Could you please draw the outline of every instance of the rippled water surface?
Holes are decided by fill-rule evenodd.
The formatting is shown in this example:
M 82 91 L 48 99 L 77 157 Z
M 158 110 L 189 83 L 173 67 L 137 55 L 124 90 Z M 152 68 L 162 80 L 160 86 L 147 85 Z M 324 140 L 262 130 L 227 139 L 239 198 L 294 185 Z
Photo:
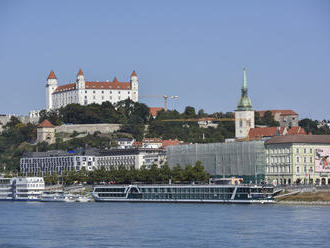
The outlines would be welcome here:
M 256 205 L 189 204 L 127 203 L 38 203 L 16 202 L 0 202 L 0 247 L 123 247 L 263 247 L 330 247 L 330 207 L 302 206 Z

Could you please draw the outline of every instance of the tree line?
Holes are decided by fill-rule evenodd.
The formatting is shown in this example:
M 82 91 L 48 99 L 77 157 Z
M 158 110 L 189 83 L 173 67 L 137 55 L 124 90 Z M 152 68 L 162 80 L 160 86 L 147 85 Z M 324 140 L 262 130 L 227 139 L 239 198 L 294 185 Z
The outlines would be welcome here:
M 44 176 L 46 185 L 53 185 L 59 183 L 65 185 L 72 185 L 75 183 L 85 183 L 93 185 L 103 183 L 127 184 L 136 183 L 144 183 L 148 184 L 163 183 L 169 183 L 169 179 L 174 183 L 183 182 L 187 183 L 194 182 L 207 182 L 211 176 L 204 170 L 204 168 L 198 160 L 194 166 L 188 165 L 184 167 L 184 168 L 178 165 L 172 169 L 165 165 L 160 168 L 153 164 L 148 170 L 144 165 L 139 170 L 133 167 L 127 168 L 125 166 L 111 167 L 107 170 L 104 166 L 93 171 L 88 171 L 84 168 L 79 171 L 72 170 L 70 171 L 64 171 L 61 176 L 55 173 L 52 175 L 48 174 Z

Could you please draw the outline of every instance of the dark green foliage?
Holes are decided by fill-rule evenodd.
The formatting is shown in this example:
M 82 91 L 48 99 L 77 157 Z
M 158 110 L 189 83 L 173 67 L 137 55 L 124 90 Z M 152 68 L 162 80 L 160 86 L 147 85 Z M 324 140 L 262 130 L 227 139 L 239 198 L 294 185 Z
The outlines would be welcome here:
M 26 124 L 21 123 L 16 117 L 12 117 L 10 121 L 5 125 L 4 130 L 0 136 L 0 171 L 3 171 L 4 169 L 12 171 L 18 171 L 19 167 L 19 160 L 22 155 L 25 151 L 32 151 L 33 147 L 30 143 L 34 142 L 36 138 L 36 126 L 30 123 Z
M 153 164 L 150 169 L 146 169 L 144 166 L 138 170 L 133 167 L 127 168 L 122 165 L 117 168 L 111 167 L 107 170 L 103 167 L 93 171 L 87 171 L 84 169 L 78 172 L 74 171 L 64 171 L 62 176 L 58 176 L 57 174 L 51 175 L 47 174 L 45 177 L 45 181 L 47 185 L 62 183 L 65 185 L 71 185 L 77 182 L 85 182 L 89 184 L 99 184 L 103 182 L 110 183 L 110 182 L 118 184 L 127 184 L 139 182 L 142 183 L 169 183 L 170 178 L 174 182 L 184 182 L 188 183 L 195 182 L 207 182 L 211 176 L 204 170 L 204 168 L 199 160 L 194 167 L 188 165 L 184 168 L 177 166 L 172 169 L 172 170 L 166 165 L 160 168 Z
M 318 128 L 318 126 L 320 123 L 319 121 L 315 120 L 314 121 L 311 119 L 306 118 L 299 121 L 299 126 L 303 127 L 306 131 L 307 133 L 311 133 L 310 132 L 314 135 L 330 135 L 330 128 L 326 125 L 324 125 Z M 324 123 L 326 122 L 324 119 Z
M 273 116 L 271 111 L 266 111 L 263 117 L 260 117 L 260 114 L 257 112 L 255 112 L 255 124 L 258 125 L 265 125 L 270 127 L 279 126 L 280 126 L 280 124 L 279 122 L 274 120 L 274 116 Z

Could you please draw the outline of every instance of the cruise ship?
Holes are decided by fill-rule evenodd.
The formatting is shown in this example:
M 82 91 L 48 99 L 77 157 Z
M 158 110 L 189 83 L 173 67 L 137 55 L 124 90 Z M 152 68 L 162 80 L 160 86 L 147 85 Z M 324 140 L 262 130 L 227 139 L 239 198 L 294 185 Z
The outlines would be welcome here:
M 0 200 L 12 200 L 13 198 L 13 179 L 11 178 L 0 178 Z
M 13 178 L 0 178 L 0 200 L 5 200 L 26 201 L 40 201 L 41 195 L 45 188 L 44 179 L 41 177 L 17 177 Z
M 94 187 L 92 194 L 95 201 L 100 202 L 145 202 L 188 203 L 273 203 L 273 201 L 274 186 L 256 185 L 246 185 L 242 184 L 236 185 L 224 185 L 210 184 L 196 185 L 192 184 L 188 185 L 177 185 L 173 184 L 163 185 L 135 185 L 120 185 L 98 186 Z

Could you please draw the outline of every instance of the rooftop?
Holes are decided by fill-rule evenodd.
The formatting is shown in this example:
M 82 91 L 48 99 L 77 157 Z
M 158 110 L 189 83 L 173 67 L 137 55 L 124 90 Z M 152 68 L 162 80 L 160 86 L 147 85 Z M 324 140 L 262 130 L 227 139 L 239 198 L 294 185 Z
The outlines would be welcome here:
M 322 144 L 330 144 L 330 135 L 288 135 L 286 136 L 275 136 L 272 138 L 266 141 L 265 144 L 275 144 L 294 143 L 303 143 Z

